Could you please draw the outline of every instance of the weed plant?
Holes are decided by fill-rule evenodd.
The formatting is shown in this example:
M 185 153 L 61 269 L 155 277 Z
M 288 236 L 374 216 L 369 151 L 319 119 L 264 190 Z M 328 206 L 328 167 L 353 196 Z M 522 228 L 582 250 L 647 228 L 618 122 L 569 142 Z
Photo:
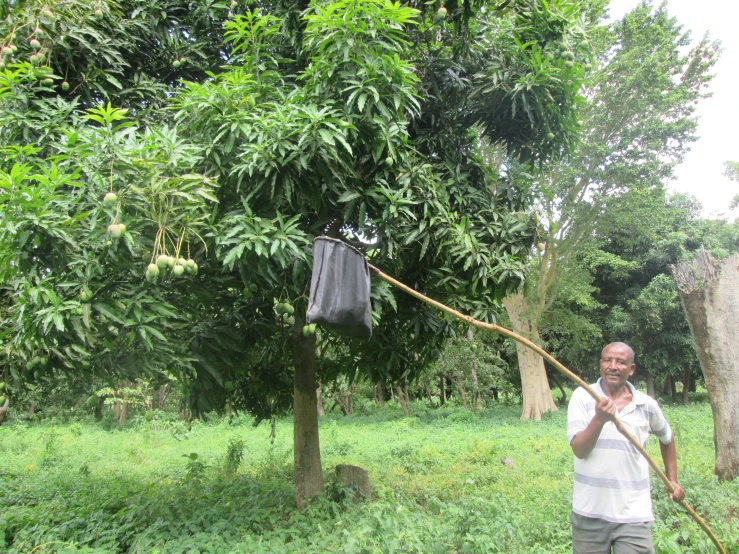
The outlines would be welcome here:
M 412 405 L 410 418 L 393 402 L 381 409 L 364 402 L 353 416 L 329 415 L 321 419 L 321 449 L 328 486 L 327 498 L 317 499 L 303 512 L 294 508 L 292 477 L 292 420 L 277 420 L 273 442 L 269 425 L 256 426 L 245 415 L 188 424 L 160 417 L 157 428 L 140 417 L 123 429 L 86 418 L 64 423 L 15 421 L 0 427 L 0 491 L 0 551 L 15 553 L 325 553 L 562 553 L 571 552 L 569 518 L 574 460 L 565 437 L 566 410 L 547 415 L 542 422 L 519 422 L 520 406 L 502 403 L 473 413 L 453 405 L 433 409 L 420 402 Z M 665 406 L 665 412 L 673 427 L 678 445 L 680 478 L 691 504 L 706 518 L 732 554 L 739 554 L 739 483 L 719 483 L 713 475 L 712 419 L 709 404 L 701 402 L 688 406 Z M 666 495 L 653 477 L 655 514 L 654 539 L 658 553 L 695 553 L 715 551 L 700 529 Z M 356 464 L 370 471 L 373 501 L 355 506 L 331 479 L 333 467 L 340 463 Z M 657 442 L 649 442 L 649 452 L 659 460 Z

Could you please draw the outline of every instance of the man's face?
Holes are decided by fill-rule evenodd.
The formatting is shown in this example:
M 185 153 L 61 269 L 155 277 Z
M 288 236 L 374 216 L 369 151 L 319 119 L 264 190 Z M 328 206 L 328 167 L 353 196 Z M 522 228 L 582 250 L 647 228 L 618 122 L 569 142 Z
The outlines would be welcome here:
M 602 380 L 611 387 L 619 387 L 624 386 L 626 382 L 633 374 L 635 369 L 635 364 L 631 361 L 629 349 L 616 345 L 609 345 L 604 350 L 600 362 L 600 367 Z

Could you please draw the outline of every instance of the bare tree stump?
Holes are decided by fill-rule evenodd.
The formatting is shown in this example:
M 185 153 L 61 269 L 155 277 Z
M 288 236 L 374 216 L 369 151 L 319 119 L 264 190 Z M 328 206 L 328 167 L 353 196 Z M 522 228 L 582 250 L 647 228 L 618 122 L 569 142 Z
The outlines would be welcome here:
M 341 464 L 336 466 L 336 476 L 339 481 L 354 490 L 353 502 L 356 504 L 368 499 L 371 497 L 371 491 L 368 473 L 364 468 L 351 465 Z

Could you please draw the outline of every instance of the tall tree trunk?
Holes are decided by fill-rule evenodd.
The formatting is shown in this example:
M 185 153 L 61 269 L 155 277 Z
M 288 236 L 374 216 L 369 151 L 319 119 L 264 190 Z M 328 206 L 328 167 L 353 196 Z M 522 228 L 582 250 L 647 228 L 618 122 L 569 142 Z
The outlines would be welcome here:
M 540 420 L 542 415 L 550 411 L 557 411 L 558 409 L 552 397 L 542 357 L 527 347 L 517 342 L 516 346 L 522 385 L 523 408 L 521 418 L 522 420 L 529 419 Z M 510 318 L 515 331 L 534 342 L 540 342 L 537 324 L 537 320 L 521 292 L 504 297 L 503 303 Z
M 118 420 L 119 426 L 125 426 L 126 421 L 127 421 L 130 409 L 130 404 L 127 402 L 122 402 L 121 405 L 120 414 Z
M 460 379 L 453 375 L 450 378 L 452 382 L 456 385 L 462 399 L 465 410 L 468 410 L 467 396 Z
M 36 408 L 35 402 L 31 401 L 29 408 L 27 413 L 28 413 L 29 416 L 33 416 L 35 414 Z
M 656 399 L 655 383 L 654 379 L 654 375 L 646 371 L 645 379 L 646 377 L 647 394 L 652 398 Z
M 166 400 L 170 390 L 170 385 L 166 385 L 158 388 L 153 396 L 152 409 L 156 409 L 164 411 L 166 408 Z
M 408 406 L 405 397 L 401 388 L 398 384 L 396 387 L 397 396 L 399 403 L 400 403 L 403 410 L 405 416 L 409 416 Z
M 317 409 L 318 416 L 324 416 L 325 414 L 322 398 L 322 385 L 320 382 L 316 389 L 316 393 Z
M 687 366 L 684 373 L 682 394 L 683 404 L 685 405 L 689 405 L 689 394 L 692 376 L 692 368 L 689 366 Z
M 671 398 L 673 403 L 677 403 L 677 392 L 676 381 L 674 377 L 672 377 L 670 381 L 670 392 Z
M 128 419 L 130 411 L 130 404 L 127 402 L 122 402 L 121 404 L 120 411 L 118 419 L 119 426 L 123 427 Z M 122 386 L 126 388 L 129 388 L 131 384 L 127 378 Z
M 479 388 L 479 383 L 477 374 L 475 370 L 471 368 L 471 378 L 473 390 L 472 407 L 473 411 L 482 406 L 481 398 Z
M 739 475 L 739 358 L 735 353 L 736 333 L 739 323 L 739 254 L 734 255 L 721 262 L 712 258 L 702 247 L 692 266 L 684 263 L 671 267 L 682 303 L 685 309 L 710 398 L 714 424 L 715 472 L 720 479 L 732 480 Z
M 337 405 L 339 406 L 344 416 L 349 416 L 348 398 L 346 393 L 342 390 L 334 390 L 333 396 L 335 400 L 335 403 L 332 409 Z
M 325 493 L 324 482 L 321 465 L 316 388 L 316 334 L 304 337 L 302 331 L 304 324 L 303 318 L 296 312 L 294 317 L 295 321 L 293 330 L 295 375 L 294 380 L 294 478 L 296 494 L 296 504 L 299 509 L 304 508 L 308 499 L 314 496 Z
M 473 391 L 472 407 L 473 411 L 482 406 L 481 398 L 480 393 L 478 376 L 473 365 L 470 370 Z M 467 337 L 470 342 L 474 344 L 474 327 L 469 326 L 467 330 Z M 475 353 L 471 356 L 475 359 Z
M 552 379 L 559 389 L 561 393 L 561 398 L 560 396 L 559 402 L 560 406 L 565 406 L 567 403 L 567 396 L 566 392 L 561 383 L 559 379 L 554 372 L 551 375 Z
M 427 384 L 425 387 L 425 391 L 427 399 L 429 403 L 430 407 L 434 408 L 436 407 L 433 401 L 433 399 L 430 387 Z
M 9 405 L 9 397 L 6 396 L 5 400 L 2 406 L 0 406 L 0 425 L 4 422 L 7 412 Z
M 355 392 L 355 386 L 356 385 L 352 384 L 349 390 L 348 397 L 348 408 L 349 414 L 353 414 L 353 396 Z
M 410 401 L 409 402 L 408 385 L 407 381 L 405 382 L 404 383 L 403 392 L 405 400 L 406 405 L 409 405 Z
M 441 375 L 439 379 L 440 379 L 439 389 L 440 391 L 440 406 L 446 405 L 445 404 L 446 400 L 445 381 L 445 376 Z
M 667 375 L 663 383 L 663 387 L 662 394 L 663 396 L 667 396 L 671 395 L 672 388 L 673 384 L 673 379 L 671 375 Z
M 384 387 L 383 385 L 378 383 L 377 385 L 378 395 L 378 404 L 380 407 L 384 407 L 385 401 L 384 396 L 385 392 Z

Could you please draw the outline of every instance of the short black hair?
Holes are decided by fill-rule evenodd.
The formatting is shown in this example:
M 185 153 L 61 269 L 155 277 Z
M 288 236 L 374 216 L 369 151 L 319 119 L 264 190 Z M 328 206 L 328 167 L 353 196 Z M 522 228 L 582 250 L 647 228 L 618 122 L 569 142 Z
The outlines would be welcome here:
M 622 342 L 613 342 L 608 344 L 602 349 L 601 354 L 601 359 L 603 356 L 603 351 L 610 346 L 615 346 L 624 347 L 628 350 L 630 359 L 629 358 L 629 363 L 631 364 L 635 363 L 635 354 L 633 348 L 627 344 Z

